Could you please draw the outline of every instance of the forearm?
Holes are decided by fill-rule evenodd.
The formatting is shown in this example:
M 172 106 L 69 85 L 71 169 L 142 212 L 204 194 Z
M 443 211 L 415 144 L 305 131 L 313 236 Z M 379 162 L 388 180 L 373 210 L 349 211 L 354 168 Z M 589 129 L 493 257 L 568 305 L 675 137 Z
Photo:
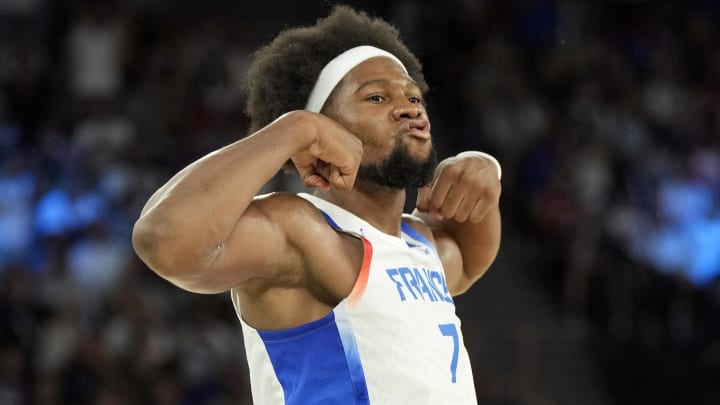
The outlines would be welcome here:
M 277 121 L 252 135 L 209 154 L 183 169 L 158 190 L 148 201 L 135 225 L 133 236 L 133 243 L 139 255 L 146 261 L 159 260 L 152 257 L 159 253 L 160 245 L 172 244 L 172 256 L 187 255 L 186 260 L 194 263 L 203 260 L 230 235 L 238 219 L 246 209 L 262 186 L 270 180 L 293 154 L 305 147 L 311 142 L 306 125 L 301 125 L 302 118 L 289 117 L 284 121 Z
M 496 206 L 489 211 L 483 219 L 478 224 L 473 224 L 469 222 L 459 223 L 451 220 L 446 222 L 444 226 L 448 233 L 452 235 L 459 247 L 462 254 L 464 272 L 469 279 L 473 282 L 480 278 L 488 269 L 495 259 L 499 250 L 501 237 L 501 218 L 499 208 Z

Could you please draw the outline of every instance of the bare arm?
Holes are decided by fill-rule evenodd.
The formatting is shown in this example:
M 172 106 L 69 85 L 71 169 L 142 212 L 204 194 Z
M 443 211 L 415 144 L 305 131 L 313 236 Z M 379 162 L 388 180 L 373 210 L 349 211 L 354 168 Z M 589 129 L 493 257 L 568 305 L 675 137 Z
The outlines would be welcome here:
M 466 292 L 489 268 L 495 259 L 500 246 L 501 234 L 501 222 L 499 210 L 496 206 L 478 223 L 467 222 L 458 222 L 452 219 L 438 220 L 429 214 L 416 212 L 415 214 L 421 218 L 431 227 L 438 251 L 446 271 L 448 287 L 453 296 Z
M 359 140 L 327 117 L 303 111 L 297 111 L 285 115 L 252 135 L 209 154 L 184 168 L 152 195 L 133 228 L 133 246 L 139 257 L 154 271 L 183 288 L 198 292 L 217 292 L 226 290 L 250 278 L 263 276 L 265 272 L 284 266 L 279 255 L 272 253 L 289 246 L 282 224 L 272 221 L 267 209 L 277 208 L 271 203 L 254 203 L 253 199 L 262 186 L 273 177 L 288 159 L 292 158 L 304 183 L 309 186 L 327 188 L 331 185 L 342 189 L 352 187 L 362 151 Z
M 413 214 L 424 220 L 430 227 L 441 259 L 445 269 L 448 286 L 453 295 L 462 294 L 485 273 L 495 259 L 499 249 L 501 236 L 501 223 L 499 205 L 501 187 L 495 165 L 483 157 L 473 156 L 448 158 L 439 165 L 432 183 L 419 191 L 417 208 Z

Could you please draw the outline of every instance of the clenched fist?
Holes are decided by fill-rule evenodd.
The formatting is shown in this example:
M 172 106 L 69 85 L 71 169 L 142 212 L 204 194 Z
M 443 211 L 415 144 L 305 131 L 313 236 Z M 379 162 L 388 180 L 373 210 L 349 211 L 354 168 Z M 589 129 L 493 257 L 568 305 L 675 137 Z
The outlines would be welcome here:
M 313 134 L 312 141 L 305 149 L 293 155 L 291 159 L 304 185 L 308 187 L 315 187 L 327 190 L 332 187 L 342 190 L 348 190 L 353 187 L 362 156 L 362 143 L 359 139 L 336 122 L 320 114 L 304 112 L 306 119 L 310 119 Z
M 416 207 L 418 211 L 431 214 L 437 219 L 452 219 L 459 222 L 479 223 L 490 210 L 498 205 L 501 192 L 500 173 L 500 167 L 494 160 L 481 153 L 466 152 L 444 160 L 438 165 L 431 183 L 419 189 Z

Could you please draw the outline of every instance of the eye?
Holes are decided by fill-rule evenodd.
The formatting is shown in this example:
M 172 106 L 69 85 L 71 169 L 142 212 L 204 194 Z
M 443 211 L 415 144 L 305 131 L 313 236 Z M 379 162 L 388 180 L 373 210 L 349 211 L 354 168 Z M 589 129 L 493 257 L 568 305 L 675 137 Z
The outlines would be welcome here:
M 408 99 L 411 103 L 416 104 L 422 104 L 423 102 L 422 98 L 418 97 L 411 97 Z
M 366 101 L 367 100 L 374 103 L 382 103 L 385 99 L 385 97 L 381 95 L 377 94 L 367 97 Z

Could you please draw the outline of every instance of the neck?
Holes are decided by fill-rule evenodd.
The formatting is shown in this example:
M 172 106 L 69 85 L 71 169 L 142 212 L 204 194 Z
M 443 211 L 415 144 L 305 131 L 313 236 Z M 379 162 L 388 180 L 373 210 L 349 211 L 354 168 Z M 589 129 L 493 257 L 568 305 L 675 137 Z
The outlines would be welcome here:
M 313 194 L 323 199 L 341 207 L 366 221 L 381 231 L 397 237 L 401 234 L 400 228 L 402 215 L 405 203 L 406 194 L 404 190 L 391 189 L 357 181 L 352 190 L 344 191 L 333 189 L 327 191 L 319 190 Z

